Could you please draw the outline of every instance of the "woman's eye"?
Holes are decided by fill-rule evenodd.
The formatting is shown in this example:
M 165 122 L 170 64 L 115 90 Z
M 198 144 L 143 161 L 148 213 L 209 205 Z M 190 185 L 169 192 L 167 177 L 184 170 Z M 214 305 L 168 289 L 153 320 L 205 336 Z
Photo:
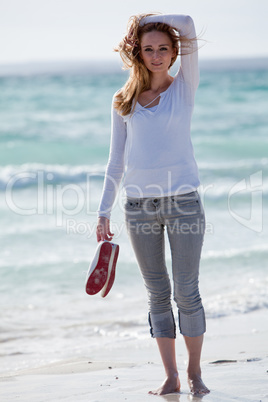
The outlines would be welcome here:
M 145 52 L 151 52 L 154 50 L 151 48 L 147 48 L 146 47 Z M 162 47 L 158 50 L 162 51 L 166 51 L 169 50 L 165 47 Z

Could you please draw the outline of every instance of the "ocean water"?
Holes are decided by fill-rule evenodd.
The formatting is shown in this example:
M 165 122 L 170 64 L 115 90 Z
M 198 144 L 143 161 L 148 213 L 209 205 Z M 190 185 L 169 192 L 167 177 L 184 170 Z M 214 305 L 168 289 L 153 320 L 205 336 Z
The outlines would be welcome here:
M 117 66 L 102 67 L 87 65 L 56 66 L 52 66 L 0 69 L 0 217 L 1 221 L 0 288 L 1 317 L 0 324 L 0 372 L 37 366 L 62 359 L 83 356 L 108 359 L 108 351 L 130 347 L 139 348 L 141 344 L 151 341 L 147 321 L 147 303 L 145 289 L 125 229 L 121 192 L 117 198 L 112 216 L 112 228 L 115 234 L 114 240 L 121 246 L 115 283 L 108 297 L 88 296 L 84 290 L 85 275 L 96 246 L 96 211 L 101 193 L 105 168 L 109 151 L 111 97 L 125 81 L 127 75 Z M 216 63 L 201 64 L 201 80 L 197 95 L 192 127 L 192 137 L 201 180 L 200 193 L 206 211 L 207 225 L 200 272 L 200 288 L 208 320 L 268 308 L 268 72 L 267 63 L 232 62 L 228 64 Z M 170 256 L 167 244 L 167 265 L 170 270 Z

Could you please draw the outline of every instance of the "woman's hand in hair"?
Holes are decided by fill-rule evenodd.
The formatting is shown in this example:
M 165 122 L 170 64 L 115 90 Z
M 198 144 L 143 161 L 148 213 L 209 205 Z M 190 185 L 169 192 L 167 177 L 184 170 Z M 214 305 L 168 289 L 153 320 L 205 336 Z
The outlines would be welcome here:
M 110 230 L 110 222 L 108 218 L 102 216 L 98 218 L 96 233 L 98 243 L 100 241 L 106 240 L 111 241 L 114 235 Z

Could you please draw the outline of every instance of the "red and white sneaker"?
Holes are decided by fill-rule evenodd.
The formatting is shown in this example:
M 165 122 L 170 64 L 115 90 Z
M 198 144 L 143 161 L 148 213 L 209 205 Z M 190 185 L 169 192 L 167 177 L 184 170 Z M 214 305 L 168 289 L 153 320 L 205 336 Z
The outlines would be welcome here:
M 103 241 L 99 242 L 93 259 L 89 267 L 87 276 L 85 289 L 87 294 L 91 295 L 95 295 L 102 289 L 101 296 L 103 297 L 107 296 L 112 287 L 115 278 L 115 274 L 116 264 L 119 252 L 119 245 L 112 243 L 109 241 Z

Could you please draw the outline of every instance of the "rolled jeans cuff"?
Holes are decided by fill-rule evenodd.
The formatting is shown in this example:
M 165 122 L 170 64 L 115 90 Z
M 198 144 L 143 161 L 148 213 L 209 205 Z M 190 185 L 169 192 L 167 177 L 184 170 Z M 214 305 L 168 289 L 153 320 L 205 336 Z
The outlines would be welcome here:
M 150 312 L 149 315 L 149 320 L 151 336 L 154 338 L 166 337 L 169 338 L 176 338 L 176 326 L 173 313 L 172 310 L 163 313 L 155 314 Z
M 192 337 L 196 337 L 201 335 L 205 333 L 206 331 L 206 326 L 205 313 L 203 307 L 202 308 L 197 311 L 197 312 L 190 314 L 185 314 L 180 311 L 179 312 L 179 323 L 180 333 L 185 336 Z

